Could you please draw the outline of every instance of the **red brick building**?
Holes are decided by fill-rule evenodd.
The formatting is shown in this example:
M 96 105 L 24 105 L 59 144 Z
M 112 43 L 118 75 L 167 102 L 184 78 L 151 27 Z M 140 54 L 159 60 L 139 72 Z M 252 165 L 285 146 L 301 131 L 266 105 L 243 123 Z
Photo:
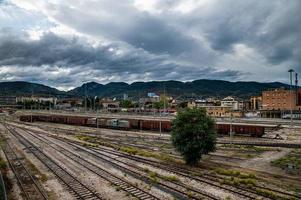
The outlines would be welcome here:
M 290 110 L 292 106 L 293 111 L 294 110 L 300 110 L 301 101 L 301 89 L 295 90 L 289 91 L 291 90 L 286 90 L 282 88 L 279 88 L 281 89 L 277 89 L 268 91 L 263 91 L 262 94 L 262 110 L 283 110 L 281 111 Z
M 275 118 L 280 118 L 285 114 L 289 114 L 291 107 L 294 113 L 301 113 L 301 89 L 293 90 L 288 90 L 281 88 L 278 89 L 276 89 L 262 92 L 262 107 L 260 112 L 262 117 Z

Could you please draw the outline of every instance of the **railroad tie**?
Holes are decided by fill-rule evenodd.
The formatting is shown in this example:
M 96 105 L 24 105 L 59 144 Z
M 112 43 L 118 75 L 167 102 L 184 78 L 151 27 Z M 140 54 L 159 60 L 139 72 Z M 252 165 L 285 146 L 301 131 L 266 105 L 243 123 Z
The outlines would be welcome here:
M 152 197 L 148 197 L 150 196 L 146 194 L 140 194 L 136 196 L 140 197 L 138 198 L 141 199 L 154 199 Z

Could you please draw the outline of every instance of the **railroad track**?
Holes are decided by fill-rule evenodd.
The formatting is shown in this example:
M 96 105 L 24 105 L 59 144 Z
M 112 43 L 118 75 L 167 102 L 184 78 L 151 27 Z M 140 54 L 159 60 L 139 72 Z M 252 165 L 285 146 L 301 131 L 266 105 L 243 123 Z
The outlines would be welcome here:
M 115 164 L 102 157 L 108 157 L 108 155 L 102 153 L 102 152 L 106 152 L 114 155 L 119 156 L 125 157 L 135 161 L 147 164 L 157 168 L 166 170 L 167 171 L 181 176 L 187 178 L 200 182 L 231 193 L 239 196 L 245 199 L 255 199 L 261 196 L 251 191 L 253 190 L 246 191 L 246 188 L 238 187 L 234 187 L 227 185 L 220 185 L 219 182 L 220 180 L 213 179 L 215 180 L 210 179 L 202 177 L 196 177 L 192 175 L 188 175 L 192 173 L 190 172 L 186 170 L 179 168 L 175 167 L 167 166 L 164 164 L 150 160 L 138 157 L 132 155 L 126 154 L 121 153 L 121 154 L 105 149 L 101 148 L 101 152 L 88 148 L 93 151 L 92 155 L 96 155 L 97 158 L 102 159 L 108 162 L 110 162 L 110 164 Z M 69 144 L 74 145 L 74 143 L 69 141 L 66 142 Z M 83 148 L 81 147 L 77 145 L 76 148 Z M 128 165 L 130 164 L 126 163 L 124 163 Z M 43 137 L 43 139 L 47 139 L 45 138 Z M 108 158 L 112 159 L 111 157 Z
M 17 155 L 16 153 L 7 141 L 2 147 L 4 153 L 10 167 L 14 174 L 18 184 L 22 192 L 23 193 L 21 193 L 24 198 L 28 200 L 48 200 L 48 196 L 41 185 L 33 176 L 23 163 L 21 160 L 22 158 Z
M 218 200 L 221 199 L 209 193 L 194 188 L 188 187 L 185 185 L 177 182 L 173 182 L 173 185 L 168 184 L 159 182 L 155 184 L 157 184 L 161 187 L 158 188 L 170 193 L 176 197 L 180 199 L 185 199 L 189 198 L 194 199 L 200 199 L 204 198 L 209 199 Z M 74 161 L 80 164 L 91 171 L 99 175 L 98 170 L 104 170 L 96 166 L 95 166 L 87 160 L 73 153 L 60 145 L 57 144 L 42 136 L 37 137 L 37 135 L 32 134 L 27 131 L 27 133 L 36 138 L 42 142 L 47 141 L 47 144 L 51 144 L 51 147 L 72 159 Z M 91 155 L 98 159 L 102 159 L 103 161 L 107 162 L 112 165 L 121 170 L 127 172 L 133 176 L 143 180 L 148 183 L 153 184 L 148 177 L 135 171 L 121 165 L 99 156 L 90 152 L 86 150 L 80 146 L 76 146 L 73 144 L 67 143 L 74 148 L 74 151 L 81 151 L 87 153 L 91 156 Z M 123 164 L 134 168 L 138 168 L 143 171 L 146 170 L 122 161 L 117 161 Z M 114 183 L 114 181 L 108 179 L 109 176 L 105 174 L 102 178 L 107 179 L 109 182 Z M 128 192 L 132 190 L 122 188 L 123 184 L 121 188 Z M 39 132 L 30 130 L 32 132 L 36 132 L 36 134 L 40 134 Z M 185 190 L 178 188 L 180 187 L 185 189 Z M 135 196 L 140 199 L 138 195 Z M 157 200 L 159 198 L 153 197 Z M 190 190 L 190 193 L 186 192 Z M 67 141 L 62 141 L 65 143 Z M 111 157 L 108 159 L 112 159 Z M 135 185 L 131 185 L 132 187 Z M 56 147 L 52 146 L 55 145 Z M 140 198 L 143 199 L 145 198 Z
M 223 139 L 223 138 L 217 140 L 217 144 L 229 144 L 240 145 L 257 146 L 276 147 L 295 148 L 301 148 L 301 144 L 288 142 L 283 142 L 273 141 L 273 139 L 259 138 L 259 139 L 255 141 L 250 141 L 246 136 L 246 141 L 239 140 L 235 140 L 231 141 L 227 139 Z M 163 144 L 170 144 L 170 140 L 166 138 L 158 137 L 152 136 L 154 137 L 146 137 L 142 138 L 137 136 L 127 136 L 125 137 L 132 139 L 138 139 L 146 141 L 154 141 L 159 142 Z M 99 137 L 100 136 L 97 134 L 93 133 L 93 134 L 86 132 L 85 131 L 82 135 Z M 67 131 L 65 130 L 60 128 L 56 128 L 55 127 L 56 131 L 59 130 L 65 132 Z M 117 138 L 124 138 L 125 136 L 118 136 L 114 136 L 115 140 Z M 99 138 L 104 139 L 108 138 L 106 137 L 102 138 L 102 137 Z M 38 126 L 42 129 L 44 129 L 45 128 Z M 107 135 L 110 137 L 113 135 Z M 117 131 L 119 130 L 115 130 L 113 131 Z M 254 140 L 254 138 L 251 139 Z
M 216 143 L 218 144 L 229 144 L 240 145 L 257 146 L 275 147 L 295 148 L 301 148 L 301 144 L 295 143 L 279 142 L 275 142 L 257 141 L 237 141 L 221 140 Z
M 167 165 L 169 164 L 164 163 L 135 156 L 120 152 L 121 151 L 112 150 L 102 147 L 94 148 L 90 148 L 89 146 L 89 149 L 95 151 L 95 153 L 102 155 L 105 155 L 101 152 L 103 152 L 109 153 L 116 156 L 127 158 L 141 163 L 147 164 L 160 169 L 163 169 L 172 173 L 186 177 L 197 181 L 204 182 L 210 185 L 211 183 L 214 186 L 227 191 L 233 192 L 233 193 L 246 198 L 251 199 L 256 198 L 256 194 L 252 189 L 248 189 L 243 187 L 233 187 L 225 185 L 219 186 L 218 183 L 221 179 L 219 177 L 209 174 L 202 174 L 203 177 L 188 175 L 191 174 L 198 174 L 200 173 L 193 170 L 180 167 L 172 166 Z M 269 190 L 287 197 L 287 196 L 293 198 L 301 199 L 301 197 L 290 193 L 281 191 L 282 190 L 277 190 L 267 187 L 260 186 L 256 186 L 257 188 Z M 82 143 L 65 139 L 60 137 L 60 140 L 64 140 L 66 142 L 73 144 L 82 145 Z M 50 136 L 55 138 L 59 138 L 58 137 L 48 134 Z M 99 150 L 101 151 L 100 153 Z
M 61 146 L 60 146 L 53 142 L 45 138 L 42 140 L 35 135 L 34 135 L 27 131 L 28 135 L 29 134 L 33 137 L 45 143 L 45 139 L 48 142 L 45 144 L 51 144 L 51 146 L 50 147 L 61 153 L 73 161 L 79 164 L 90 171 L 96 174 L 110 183 L 116 186 L 135 197 L 142 200 L 149 200 L 158 199 L 158 198 L 151 194 L 143 190 L 131 183 L 103 169 L 92 163 L 86 159 L 72 152 Z
M 203 178 L 198 176 L 199 172 L 194 170 L 189 170 L 185 168 L 168 165 L 168 164 L 135 156 L 124 153 L 114 150 L 108 150 L 110 149 L 100 147 L 96 148 L 89 147 L 87 148 L 92 149 L 97 153 L 103 155 L 102 151 L 103 152 L 109 153 L 116 156 L 127 158 L 131 160 L 138 161 L 136 162 L 147 164 L 160 169 L 163 169 L 172 173 L 174 173 L 191 179 L 194 180 L 202 182 L 203 181 L 211 185 L 227 191 L 230 191 L 246 198 L 248 197 L 251 199 L 256 198 L 256 193 L 251 189 L 239 186 L 233 187 L 225 185 L 221 186 L 216 185 L 222 180 L 218 176 L 206 173 L 202 174 Z M 296 198 L 300 200 L 301 196 L 296 195 L 271 188 L 264 187 L 259 185 L 255 187 L 258 188 L 272 191 L 278 194 L 291 198 Z M 69 139 L 68 143 L 74 143 L 80 145 L 81 145 L 79 142 L 71 141 Z M 195 174 L 192 176 L 188 174 L 190 174 Z M 101 152 L 97 151 L 100 150 Z M 204 178 L 206 179 L 201 179 Z M 250 193 L 252 194 L 247 194 Z
M 164 153 L 173 157 L 174 158 L 178 159 L 182 159 L 182 158 L 178 153 L 174 152 L 171 155 L 172 149 L 163 150 L 163 149 L 159 147 L 155 147 L 150 145 L 140 144 L 135 144 L 127 142 L 121 141 L 122 140 L 109 139 L 108 141 L 113 144 L 120 145 L 137 148 L 143 149 L 149 151 L 154 151 Z M 246 158 L 242 158 L 230 156 L 220 155 L 212 153 L 207 154 L 212 158 L 217 159 L 221 159 L 225 161 L 242 161 L 246 160 Z
M 168 149 L 163 151 L 161 147 L 158 147 L 154 148 L 154 146 L 142 144 L 132 144 L 138 140 L 134 141 L 130 140 L 131 138 L 138 139 L 145 141 L 144 138 L 138 137 L 131 137 L 126 136 L 126 138 L 126 140 L 122 140 L 122 135 L 117 137 L 115 135 L 114 138 L 106 137 L 100 137 L 96 135 L 94 135 L 98 138 L 102 140 L 106 140 L 114 144 L 121 145 L 130 146 L 132 147 L 144 149 L 152 151 L 160 151 L 169 155 L 172 150 L 173 149 Z M 245 160 L 244 158 L 232 157 L 223 155 L 211 154 L 207 154 L 217 159 L 222 159 L 228 161 L 240 161 Z M 147 142 L 157 141 L 155 142 L 159 141 L 159 138 L 146 138 L 151 140 Z M 172 156 L 176 158 L 181 159 L 180 155 L 176 154 L 173 153 Z M 166 143 L 162 143 L 165 144 L 170 144 L 170 142 Z M 91 134 L 84 134 L 86 135 L 90 135 L 91 137 Z M 127 141 L 126 143 L 123 141 Z M 61 129 L 58 130 L 62 131 Z M 123 136 L 124 139 L 125 137 L 125 136 Z
M 157 161 L 147 159 L 127 154 L 118 152 L 118 151 L 101 148 L 101 152 L 96 151 L 99 153 L 104 152 L 106 152 L 112 154 L 116 156 L 124 157 L 142 163 L 148 164 L 154 167 L 155 167 L 166 170 L 179 175 L 189 178 L 193 180 L 204 181 L 209 184 L 213 183 L 213 186 L 218 186 L 215 184 L 221 181 L 221 180 L 218 176 L 210 174 L 204 173 L 203 172 L 202 177 L 208 180 L 199 179 L 203 178 L 198 176 L 199 172 L 194 170 L 189 170 L 185 168 L 173 166 L 171 166 L 165 163 L 164 164 Z M 221 189 L 231 191 L 239 195 L 244 196 L 244 194 L 247 194 L 245 197 L 255 198 L 256 193 L 250 189 L 238 186 L 233 188 L 234 187 L 228 187 L 225 185 L 219 189 Z M 278 190 L 261 186 L 256 186 L 257 188 L 269 190 L 280 194 L 286 196 L 294 198 L 301 199 L 301 196 L 296 195 Z M 247 192 L 253 193 L 253 195 L 248 195 Z M 188 175 L 190 174 L 194 174 L 194 176 Z M 92 147 L 91 147 L 93 149 L 97 149 Z M 210 182 L 213 181 L 215 182 Z
M 163 163 L 156 161 L 143 158 L 131 155 L 114 150 L 110 150 L 105 148 L 98 147 L 98 149 L 101 149 L 101 152 L 105 152 L 118 156 L 126 158 L 137 161 L 138 162 L 148 164 L 155 167 L 169 171 L 182 176 L 201 181 L 198 176 L 199 172 L 194 170 L 188 169 L 182 167 L 172 166 L 165 163 Z M 287 196 L 294 198 L 301 199 L 301 196 L 295 195 L 290 193 L 277 190 L 270 188 L 259 186 L 255 186 L 258 188 L 269 190 Z M 206 173 L 203 173 L 202 176 L 209 180 L 214 181 L 217 183 L 221 180 L 218 176 Z M 237 189 L 238 193 L 237 193 L 239 196 L 239 189 L 243 190 L 247 188 L 239 187 L 235 189 Z M 95 149 L 98 153 L 97 148 L 89 147 L 90 148 Z M 230 189 L 231 191 L 231 188 L 220 188 L 223 189 Z M 194 174 L 194 176 L 190 176 L 189 174 Z M 246 191 L 253 192 L 249 190 L 248 190 Z
M 103 198 L 96 192 L 81 182 L 75 177 L 68 172 L 62 167 L 45 154 L 31 142 L 29 141 L 21 135 L 16 131 L 6 126 L 6 127 L 12 135 L 16 137 L 20 142 L 22 144 L 37 158 L 64 184 L 71 194 L 75 196 L 77 198 L 75 199 L 88 200 L 102 200 L 105 198 Z

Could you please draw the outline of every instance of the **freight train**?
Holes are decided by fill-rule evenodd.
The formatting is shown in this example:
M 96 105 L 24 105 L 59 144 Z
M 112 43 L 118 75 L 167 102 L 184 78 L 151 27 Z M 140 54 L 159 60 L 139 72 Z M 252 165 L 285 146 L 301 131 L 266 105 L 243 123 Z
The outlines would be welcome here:
M 170 120 L 141 119 L 129 118 L 118 118 L 120 119 L 105 117 L 93 117 L 79 116 L 57 115 L 20 115 L 20 121 L 29 122 L 33 122 L 37 121 L 44 122 L 48 122 L 65 124 L 85 126 L 103 128 L 110 128 L 128 130 L 146 130 L 155 131 L 170 132 L 171 130 L 172 124 Z M 264 125 L 252 124 L 230 123 L 216 122 L 216 129 L 218 134 L 229 134 L 231 128 L 233 133 L 240 135 L 249 135 L 255 137 L 260 137 L 264 135 L 266 126 Z
M 127 119 L 119 118 L 121 119 L 102 117 L 95 118 L 91 117 L 73 116 L 61 115 L 20 115 L 20 121 L 29 122 L 33 122 L 37 121 L 42 122 L 49 122 L 65 124 L 85 126 L 95 127 L 102 128 L 111 128 L 129 130 L 145 130 L 158 131 L 167 132 L 171 131 L 171 122 L 168 120 L 164 120 L 160 121 L 156 120 L 134 119 Z

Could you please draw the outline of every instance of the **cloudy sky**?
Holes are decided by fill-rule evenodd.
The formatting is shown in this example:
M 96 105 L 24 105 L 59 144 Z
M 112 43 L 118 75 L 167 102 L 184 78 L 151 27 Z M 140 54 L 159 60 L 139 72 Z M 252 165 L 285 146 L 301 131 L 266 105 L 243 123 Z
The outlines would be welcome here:
M 204 78 L 237 81 L 277 81 L 288 82 L 288 69 L 292 68 L 301 73 L 301 0 L 160 0 L 122 0 L 118 1 L 104 0 L 0 0 L 0 81 L 8 81 L 21 80 L 41 83 L 65 90 L 78 86 L 87 81 L 95 81 L 101 83 L 107 83 L 113 81 L 122 81 L 130 83 L 136 81 L 163 80 L 176 80 L 187 81 Z

